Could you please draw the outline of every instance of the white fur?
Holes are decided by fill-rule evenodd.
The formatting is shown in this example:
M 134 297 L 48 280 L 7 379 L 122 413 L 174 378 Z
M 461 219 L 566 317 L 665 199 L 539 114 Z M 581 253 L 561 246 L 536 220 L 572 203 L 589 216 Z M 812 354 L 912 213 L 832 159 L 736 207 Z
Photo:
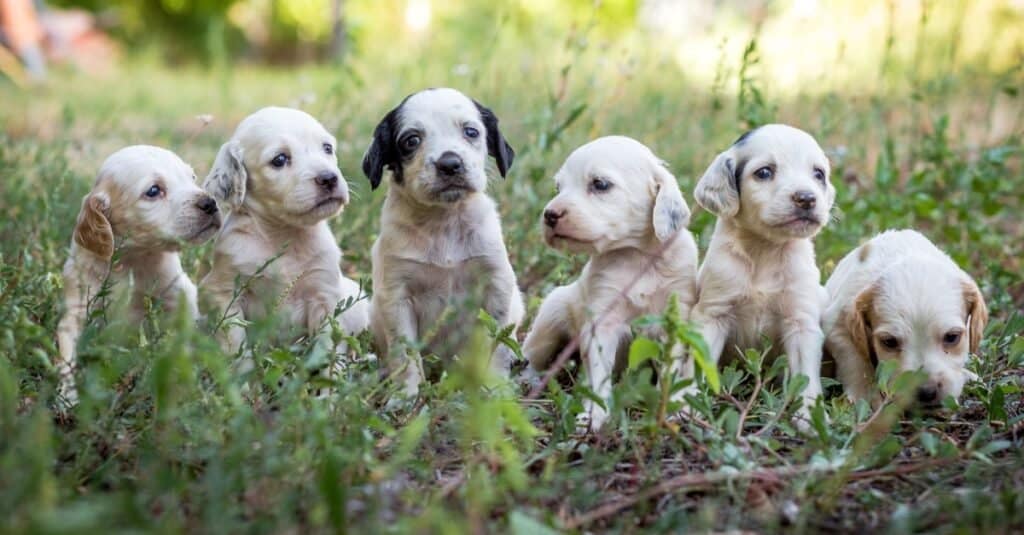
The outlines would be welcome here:
M 200 284 L 214 306 L 215 320 L 222 315 L 240 320 L 279 314 L 285 322 L 281 332 L 287 337 L 318 335 L 326 342 L 330 333 L 318 330 L 339 304 L 353 298 L 357 301 L 337 318 L 342 330 L 351 335 L 365 330 L 369 321 L 369 306 L 357 283 L 341 274 L 342 253 L 326 221 L 340 212 L 349 199 L 347 184 L 341 174 L 334 151 L 337 142 L 316 119 L 299 110 L 270 107 L 255 112 L 240 123 L 230 141 L 223 145 L 203 186 L 232 210 L 215 244 L 212 270 Z M 234 321 L 228 327 L 224 344 L 227 351 L 237 352 L 245 342 L 245 328 Z M 277 256 L 237 299 L 233 299 L 236 276 L 244 282 L 253 277 L 271 258 Z M 272 163 L 279 154 L 288 156 L 286 165 L 277 169 Z M 336 179 L 335 187 L 326 187 L 320 182 L 332 176 Z M 334 348 L 339 357 L 348 349 L 343 342 Z
M 460 350 L 469 326 L 475 323 L 477 310 L 482 307 L 503 326 L 518 324 L 523 314 L 522 299 L 503 239 L 499 216 L 494 203 L 485 193 L 487 178 L 484 167 L 489 153 L 495 156 L 503 175 L 513 154 L 497 130 L 497 118 L 488 126 L 484 118 L 489 111 L 453 89 L 430 89 L 411 96 L 381 121 L 364 161 L 364 170 L 376 187 L 384 170 L 390 170 L 390 183 L 381 218 L 381 231 L 372 251 L 373 275 L 372 327 L 379 350 L 386 356 L 393 372 L 399 373 L 405 396 L 416 396 L 424 376 L 419 355 L 407 359 L 403 344 L 412 343 L 445 358 Z M 492 370 L 506 377 L 513 354 L 502 344 L 492 357 Z M 445 153 L 462 161 L 463 171 L 448 177 L 437 171 L 437 163 Z M 419 146 L 400 154 L 398 146 L 414 134 L 420 139 Z M 475 130 L 476 138 L 467 134 Z
M 177 251 L 183 243 L 201 243 L 210 238 L 220 226 L 221 220 L 214 201 L 196 183 L 192 168 L 172 152 L 158 147 L 140 145 L 123 148 L 108 157 L 101 167 L 91 192 L 83 200 L 71 245 L 70 255 L 63 268 L 65 309 L 57 330 L 60 356 L 57 365 L 61 380 L 59 390 L 63 408 L 74 406 L 78 398 L 74 380 L 76 344 L 92 301 L 107 279 L 113 284 L 133 280 L 132 312 L 138 320 L 144 312 L 146 297 L 157 300 L 167 309 L 175 309 L 182 298 L 190 317 L 197 317 L 196 288 L 182 269 Z M 113 254 L 116 240 L 121 245 L 115 259 Z
M 622 358 L 632 338 L 630 322 L 640 315 L 663 312 L 670 294 L 677 294 L 684 319 L 696 299 L 697 246 L 686 228 L 690 213 L 674 177 L 645 145 L 627 137 L 615 136 L 598 138 L 574 151 L 554 177 L 559 193 L 545 207 L 545 240 L 553 247 L 592 254 L 578 280 L 553 290 L 543 303 L 522 348 L 536 370 L 547 368 L 571 339 L 579 337 L 581 354 L 586 362 L 591 390 L 607 403 L 610 399 L 613 370 L 623 365 Z M 600 429 L 607 417 L 607 410 L 587 399 L 582 423 L 592 429 Z
M 785 125 L 766 125 L 745 136 L 715 159 L 695 188 L 695 198 L 700 205 L 719 216 L 706 256 L 698 276 L 698 299 L 690 318 L 700 325 L 712 359 L 717 362 L 726 350 L 760 347 L 765 340 L 772 344 L 774 353 L 784 352 L 788 356 L 791 374 L 805 374 L 810 381 L 804 392 L 803 415 L 821 393 L 820 370 L 823 337 L 820 321 L 825 302 L 811 239 L 827 222 L 835 193 L 828 180 L 829 162 L 815 140 L 805 132 Z M 794 197 L 797 192 L 807 192 L 815 197 L 814 208 L 799 213 Z M 755 175 L 765 166 L 772 171 L 770 180 L 762 180 Z M 797 219 L 798 214 L 807 216 L 806 220 Z
M 925 237 L 913 230 L 886 231 L 851 252 L 838 265 L 826 285 L 830 301 L 823 318 L 827 350 L 836 362 L 838 375 L 850 400 L 864 399 L 878 403 L 872 352 L 878 361 L 898 360 L 898 371 L 922 370 L 928 378 L 917 392 L 923 403 L 937 403 L 946 396 L 959 397 L 966 381 L 977 377 L 965 368 L 969 352 L 977 350 L 987 318 L 984 300 L 971 277 Z M 948 334 L 957 336 L 956 343 L 947 343 L 943 338 Z M 887 348 L 885 343 L 897 342 L 897 348 Z

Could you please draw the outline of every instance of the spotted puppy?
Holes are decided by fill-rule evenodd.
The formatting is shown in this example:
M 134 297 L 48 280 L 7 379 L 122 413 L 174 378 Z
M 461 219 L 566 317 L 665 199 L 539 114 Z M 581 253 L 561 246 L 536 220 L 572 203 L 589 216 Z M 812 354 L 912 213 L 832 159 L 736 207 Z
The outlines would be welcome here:
M 875 367 L 881 361 L 897 361 L 899 371 L 923 371 L 926 378 L 915 393 L 917 402 L 924 406 L 937 405 L 947 396 L 958 398 L 966 381 L 978 378 L 965 367 L 969 353 L 977 353 L 988 317 L 985 301 L 973 279 L 924 236 L 913 230 L 886 231 L 853 251 L 840 262 L 826 284 L 830 302 L 823 319 L 826 336 L 826 349 L 836 362 L 838 375 L 850 400 L 864 399 L 876 404 L 880 400 L 875 384 Z
M 610 399 L 613 372 L 622 367 L 632 336 L 630 321 L 641 315 L 664 312 L 669 295 L 677 294 L 684 318 L 696 299 L 697 247 L 687 228 L 690 212 L 673 175 L 646 146 L 626 136 L 601 137 L 575 150 L 554 177 L 558 194 L 548 203 L 543 214 L 546 242 L 553 247 L 592 255 L 577 281 L 557 288 L 544 299 L 522 349 L 536 371 L 546 369 L 571 340 L 578 337 L 580 351 L 586 364 L 591 390 L 607 404 Z M 578 422 L 581 427 L 598 430 L 607 419 L 607 409 L 588 399 Z
M 333 347 L 325 323 L 340 304 L 344 310 L 337 319 L 343 331 L 353 335 L 366 329 L 369 320 L 368 305 L 358 283 L 341 274 L 342 253 L 326 221 L 339 213 L 349 200 L 348 187 L 337 165 L 335 139 L 313 116 L 295 109 L 266 107 L 242 120 L 231 139 L 221 147 L 204 185 L 230 212 L 215 244 L 212 270 L 200 284 L 213 305 L 215 316 L 229 319 L 224 345 L 230 352 L 238 352 L 247 337 L 241 321 L 278 314 L 284 321 L 279 333 L 287 339 L 309 334 L 319 336 L 319 343 L 329 343 L 340 357 L 347 350 L 344 342 Z M 244 281 L 241 294 L 235 297 L 236 279 Z M 244 358 L 239 369 L 245 371 L 251 364 Z
M 771 123 L 743 135 L 729 149 L 718 155 L 695 187 L 696 202 L 719 217 L 698 276 L 698 299 L 690 318 L 700 325 L 712 359 L 740 354 L 734 350 L 757 347 L 767 340 L 776 354 L 784 352 L 788 356 L 790 374 L 804 374 L 808 379 L 801 416 L 806 418 L 809 407 L 821 393 L 820 371 L 823 337 L 820 322 L 826 299 L 816 264 L 812 238 L 826 225 L 836 192 L 829 180 L 829 162 L 812 135 L 790 126 Z
M 481 307 L 503 326 L 518 325 L 523 313 L 522 299 L 503 239 L 499 216 L 494 202 L 485 193 L 487 181 L 485 166 L 488 155 L 494 158 L 499 173 L 504 177 L 513 162 L 514 153 L 499 129 L 497 117 L 488 109 L 454 89 L 427 89 L 409 96 L 379 122 L 363 162 L 363 170 L 376 190 L 387 173 L 391 183 L 382 209 L 380 234 L 372 250 L 373 273 L 372 328 L 380 352 L 387 357 L 392 371 L 401 380 L 405 396 L 417 396 L 424 373 L 418 349 L 447 358 L 459 353 Z M 492 368 L 499 376 L 507 376 L 512 353 L 502 344 L 492 357 Z
M 191 318 L 197 317 L 196 288 L 182 268 L 178 252 L 183 244 L 199 244 L 210 238 L 222 224 L 216 201 L 197 186 L 192 168 L 172 152 L 158 147 L 139 145 L 124 148 L 109 156 L 102 165 L 90 193 L 84 197 L 71 244 L 70 255 L 63 269 L 65 309 L 57 329 L 59 352 L 57 366 L 60 376 L 59 407 L 69 408 L 77 403 L 78 397 L 74 379 L 76 364 L 76 345 L 90 306 L 106 281 L 115 284 L 133 282 L 131 311 L 135 320 L 141 319 L 148 299 L 160 304 L 167 310 L 183 305 Z

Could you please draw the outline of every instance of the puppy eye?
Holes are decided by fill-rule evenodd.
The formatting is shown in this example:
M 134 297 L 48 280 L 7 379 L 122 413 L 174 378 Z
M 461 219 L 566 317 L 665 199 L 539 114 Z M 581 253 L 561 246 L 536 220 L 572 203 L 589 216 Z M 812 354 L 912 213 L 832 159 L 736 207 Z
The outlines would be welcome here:
M 333 147 L 328 143 L 324 143 L 323 146 L 324 152 L 328 155 L 333 155 L 334 151 Z
M 954 345 L 958 344 L 961 338 L 962 334 L 960 332 L 952 331 L 945 334 L 943 338 L 943 343 L 947 345 Z
M 900 347 L 900 343 L 898 339 L 889 335 L 884 337 L 880 338 L 880 343 L 886 348 L 892 350 L 898 350 Z
M 467 138 L 474 139 L 480 136 L 479 130 L 470 126 L 468 126 L 463 129 L 464 134 Z
M 598 192 L 604 192 L 609 190 L 613 185 L 609 182 L 601 178 L 594 178 L 591 183 L 591 190 Z
M 766 166 L 756 170 L 753 174 L 758 180 L 770 180 L 773 178 L 774 172 L 771 167 Z
M 814 175 L 815 179 L 823 183 L 824 183 L 826 179 L 825 172 L 820 168 L 815 168 L 814 171 Z
M 421 139 L 419 135 L 412 134 L 406 137 L 401 141 L 401 145 L 404 151 L 409 152 L 413 151 L 420 145 Z
M 162 195 L 163 191 L 159 185 L 154 184 L 144 193 L 145 197 L 152 199 L 156 198 Z
M 282 153 L 277 155 L 272 159 L 270 163 L 273 167 L 277 168 L 281 168 L 285 166 L 289 161 L 288 155 Z

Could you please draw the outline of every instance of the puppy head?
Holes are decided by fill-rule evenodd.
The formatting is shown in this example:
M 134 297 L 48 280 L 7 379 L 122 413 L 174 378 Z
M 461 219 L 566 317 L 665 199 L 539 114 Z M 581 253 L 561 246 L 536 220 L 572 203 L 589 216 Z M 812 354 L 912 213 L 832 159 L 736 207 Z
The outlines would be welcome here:
M 243 207 L 251 213 L 270 221 L 290 226 L 308 226 L 338 214 L 350 198 L 347 185 L 339 169 L 335 154 L 336 140 L 315 118 L 299 110 L 275 107 L 268 107 L 255 112 L 240 123 L 230 141 L 222 146 L 203 186 L 231 210 Z
M 114 248 L 114 237 L 124 238 L 125 247 L 147 249 L 176 249 L 180 242 L 200 243 L 208 239 L 220 228 L 221 220 L 216 202 L 196 184 L 193 169 L 171 151 L 156 147 L 139 145 L 124 148 L 109 156 L 102 165 L 92 191 L 84 198 L 74 233 L 74 240 L 81 247 L 104 258 L 110 258 Z
M 826 224 L 836 191 L 829 181 L 830 164 L 815 139 L 804 131 L 785 125 L 771 123 L 744 134 L 729 149 L 717 156 L 698 183 L 694 193 L 698 204 L 722 218 L 730 218 L 743 228 L 772 241 L 812 237 Z
M 554 177 L 558 193 L 545 208 L 543 216 L 546 240 L 549 245 L 573 251 L 597 253 L 625 247 L 641 247 L 654 241 L 665 243 L 688 224 L 690 213 L 675 179 L 660 160 L 644 145 L 628 137 L 610 136 L 597 139 L 576 149 Z
M 411 95 L 385 116 L 375 130 L 373 142 L 364 156 L 363 169 L 374 189 L 379 186 L 385 169 L 390 170 L 394 186 L 420 204 L 443 205 L 457 202 L 486 188 L 485 164 L 488 155 L 494 158 L 499 172 L 503 178 L 514 161 L 514 152 L 499 130 L 497 117 L 488 109 L 454 89 L 440 88 L 425 90 Z
M 923 371 L 927 377 L 916 393 L 918 402 L 924 405 L 936 405 L 947 396 L 959 397 L 966 381 L 975 377 L 965 368 L 968 354 L 977 352 L 988 317 L 985 302 L 976 284 L 967 274 L 946 264 L 929 259 L 912 257 L 889 266 L 875 282 L 858 296 L 846 316 L 848 330 L 861 355 L 868 358 L 899 361 L 899 371 Z

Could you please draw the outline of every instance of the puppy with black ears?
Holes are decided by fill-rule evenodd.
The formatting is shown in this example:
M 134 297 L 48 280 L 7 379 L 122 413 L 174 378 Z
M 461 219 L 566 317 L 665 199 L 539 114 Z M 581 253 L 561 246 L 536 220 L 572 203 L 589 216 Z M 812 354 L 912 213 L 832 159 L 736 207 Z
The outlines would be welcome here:
M 93 300 L 101 291 L 106 280 L 116 283 L 133 282 L 131 312 L 136 321 L 144 315 L 146 298 L 157 300 L 165 309 L 175 309 L 182 305 L 192 319 L 198 316 L 196 288 L 182 268 L 178 252 L 183 244 L 200 244 L 211 238 L 221 226 L 221 217 L 216 201 L 197 185 L 192 168 L 172 152 L 159 147 L 141 145 L 124 148 L 109 156 L 101 166 L 92 190 L 84 199 L 73 234 L 70 255 L 63 269 L 65 310 L 56 330 L 60 356 L 56 364 L 60 377 L 58 408 L 65 409 L 76 404 L 78 399 L 74 378 L 76 366 L 76 345 Z M 120 242 L 119 254 L 115 256 L 115 241 Z
M 829 161 L 814 138 L 805 132 L 787 125 L 768 124 L 743 135 L 729 149 L 718 155 L 698 183 L 693 194 L 700 205 L 719 217 L 698 276 L 698 298 L 690 319 L 700 325 L 712 359 L 717 362 L 721 355 L 735 356 L 734 349 L 758 347 L 767 339 L 774 352 L 788 355 L 790 375 L 804 374 L 809 382 L 803 393 L 802 419 L 808 415 L 810 406 L 821 393 L 820 370 L 824 337 L 820 323 L 827 296 L 820 282 L 812 239 L 827 223 L 836 192 L 829 180 Z
M 231 139 L 221 147 L 204 185 L 230 213 L 214 246 L 213 268 L 200 284 L 218 316 L 241 321 L 278 314 L 285 320 L 280 332 L 284 339 L 304 335 L 317 336 L 323 344 L 331 338 L 321 328 L 340 304 L 355 301 L 337 319 L 343 332 L 354 335 L 366 329 L 369 320 L 368 303 L 358 283 L 344 276 L 341 270 L 342 253 L 326 220 L 338 214 L 349 201 L 349 192 L 335 155 L 336 140 L 315 118 L 300 110 L 268 106 L 250 115 L 240 123 Z M 240 321 L 230 322 L 223 343 L 229 352 L 239 352 L 247 335 Z M 340 358 L 348 351 L 344 341 L 332 348 Z M 248 281 L 240 295 L 235 296 L 235 280 Z M 243 359 L 241 370 L 252 366 L 247 359 Z
M 487 177 L 484 166 L 491 155 L 502 178 L 513 163 L 514 152 L 500 132 L 497 118 L 492 111 L 452 88 L 429 89 L 410 95 L 380 121 L 363 162 L 363 170 L 376 190 L 387 171 L 391 182 L 382 211 L 380 234 L 372 250 L 373 276 L 372 327 L 379 350 L 388 360 L 390 369 L 400 378 L 406 396 L 416 397 L 424 374 L 419 356 L 408 358 L 404 345 L 412 344 L 444 358 L 457 354 L 476 319 L 476 311 L 482 308 L 502 326 L 517 326 L 525 309 L 504 242 L 499 217 L 494 201 L 486 195 Z M 507 376 L 513 354 L 501 344 L 492 357 L 491 368 L 501 377 Z

